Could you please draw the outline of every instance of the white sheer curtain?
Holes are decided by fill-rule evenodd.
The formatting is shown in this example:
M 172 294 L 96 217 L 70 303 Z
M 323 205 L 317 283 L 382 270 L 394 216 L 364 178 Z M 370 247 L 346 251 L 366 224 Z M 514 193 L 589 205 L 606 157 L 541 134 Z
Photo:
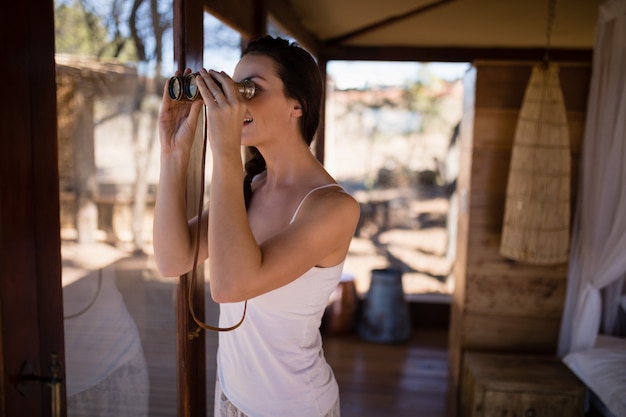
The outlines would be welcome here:
M 606 327 L 614 323 L 618 310 L 618 299 L 621 294 L 621 285 L 626 274 L 626 43 L 626 0 L 608 0 L 600 6 L 593 57 L 592 77 L 589 96 L 581 165 L 579 193 L 576 214 L 574 219 L 566 301 L 559 342 L 559 356 L 589 348 L 595 343 L 602 318 Z M 604 309 L 601 291 L 606 288 L 613 290 L 604 292 Z

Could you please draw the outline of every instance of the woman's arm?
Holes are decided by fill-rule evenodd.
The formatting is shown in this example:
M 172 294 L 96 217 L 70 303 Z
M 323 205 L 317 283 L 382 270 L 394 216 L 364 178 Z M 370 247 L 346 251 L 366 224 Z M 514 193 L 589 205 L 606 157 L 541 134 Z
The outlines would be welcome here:
M 211 210 L 220 205 L 222 213 L 214 218 L 212 213 L 209 230 L 211 278 L 211 295 L 217 302 L 232 302 L 246 300 L 283 286 L 293 281 L 315 266 L 326 267 L 337 265 L 344 260 L 356 227 L 360 212 L 358 204 L 350 195 L 336 188 L 315 191 L 307 198 L 301 208 L 295 221 L 274 236 L 258 244 L 249 235 L 242 222 L 237 217 L 228 214 L 234 206 L 227 202 L 211 205 Z M 224 195 L 212 189 L 212 196 Z
M 185 199 L 186 177 L 191 147 L 194 137 L 202 102 L 174 102 L 169 97 L 166 84 L 164 88 L 163 100 L 159 117 L 159 133 L 161 146 L 160 173 L 154 216 L 153 241 L 156 265 L 163 276 L 177 276 L 190 271 L 193 267 L 195 234 L 197 217 L 188 222 Z M 201 226 L 205 232 L 200 234 L 201 240 L 200 260 L 206 259 L 207 252 L 206 228 L 208 224 L 208 214 L 204 213 Z M 187 75 L 191 70 L 186 70 Z

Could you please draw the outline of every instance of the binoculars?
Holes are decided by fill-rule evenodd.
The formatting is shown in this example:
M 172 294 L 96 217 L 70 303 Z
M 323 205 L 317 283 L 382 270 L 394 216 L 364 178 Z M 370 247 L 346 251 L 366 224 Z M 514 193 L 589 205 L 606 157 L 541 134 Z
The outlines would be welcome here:
M 169 97 L 173 100 L 178 101 L 192 101 L 201 98 L 199 90 L 197 86 L 196 77 L 200 74 L 196 73 L 191 73 L 185 76 L 174 76 L 169 79 L 168 86 Z M 247 79 L 241 82 L 235 82 L 235 86 L 244 99 L 251 99 L 255 94 L 256 90 L 256 85 L 251 80 Z

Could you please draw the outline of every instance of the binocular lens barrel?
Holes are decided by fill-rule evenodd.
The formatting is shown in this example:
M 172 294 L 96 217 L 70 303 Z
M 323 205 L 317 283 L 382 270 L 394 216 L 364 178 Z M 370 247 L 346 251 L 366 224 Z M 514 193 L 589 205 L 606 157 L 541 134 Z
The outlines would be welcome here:
M 200 74 L 196 73 L 191 73 L 185 76 L 174 76 L 169 79 L 168 86 L 168 92 L 171 99 L 177 101 L 185 100 L 186 101 L 193 101 L 201 98 L 201 96 L 196 81 L 196 77 Z M 241 95 L 246 99 L 250 99 L 255 95 L 256 89 L 255 83 L 247 79 L 241 82 L 236 82 L 235 85 Z

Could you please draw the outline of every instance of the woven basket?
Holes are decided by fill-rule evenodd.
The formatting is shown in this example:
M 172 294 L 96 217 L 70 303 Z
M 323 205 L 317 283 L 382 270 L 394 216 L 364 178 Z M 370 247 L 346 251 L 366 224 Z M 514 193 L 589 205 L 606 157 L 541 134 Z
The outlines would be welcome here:
M 559 70 L 557 64 L 551 64 L 547 67 L 539 65 L 534 66 L 525 94 L 516 128 L 509 172 L 500 252 L 504 257 L 533 264 L 555 264 L 567 262 L 570 238 L 570 187 L 571 159 L 569 133 L 564 102 L 559 81 Z

